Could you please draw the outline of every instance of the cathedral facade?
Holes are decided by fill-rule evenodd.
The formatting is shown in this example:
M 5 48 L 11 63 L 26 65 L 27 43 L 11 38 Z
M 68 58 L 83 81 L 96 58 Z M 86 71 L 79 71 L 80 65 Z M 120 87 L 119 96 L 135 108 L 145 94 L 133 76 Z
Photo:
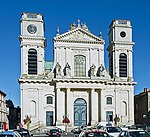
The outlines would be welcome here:
M 54 62 L 48 62 L 44 60 L 44 50 L 46 46 L 46 39 L 44 36 L 44 25 L 43 16 L 40 14 L 26 13 L 22 13 L 21 24 L 21 35 L 19 36 L 21 51 L 21 75 L 19 80 L 21 97 L 21 117 L 22 121 L 28 115 L 31 119 L 31 126 L 38 125 L 45 127 L 49 127 L 54 125 L 59 126 L 64 125 L 63 119 L 67 117 L 71 123 L 67 125 L 71 127 L 85 125 L 95 125 L 98 121 L 101 125 L 105 125 L 108 123 L 114 123 L 114 118 L 119 118 L 118 123 L 121 125 L 134 125 L 134 86 L 136 83 L 133 79 L 132 56 L 134 43 L 132 40 L 132 28 L 130 20 L 113 20 L 110 25 L 109 38 L 109 44 L 107 48 L 109 55 L 109 71 L 106 69 L 104 61 L 104 46 L 105 42 L 100 33 L 100 36 L 96 36 L 90 32 L 85 23 L 81 24 L 79 20 L 77 26 L 74 22 L 70 24 L 70 30 L 62 34 L 59 33 L 59 28 L 57 31 L 56 37 L 53 38 L 54 48 Z

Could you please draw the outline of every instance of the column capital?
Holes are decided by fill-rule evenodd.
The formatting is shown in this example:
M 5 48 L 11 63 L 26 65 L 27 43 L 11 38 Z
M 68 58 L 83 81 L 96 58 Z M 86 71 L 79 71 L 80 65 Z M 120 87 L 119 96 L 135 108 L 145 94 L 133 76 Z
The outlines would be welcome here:
M 72 88 L 66 88 L 66 90 L 68 93 L 71 89 Z

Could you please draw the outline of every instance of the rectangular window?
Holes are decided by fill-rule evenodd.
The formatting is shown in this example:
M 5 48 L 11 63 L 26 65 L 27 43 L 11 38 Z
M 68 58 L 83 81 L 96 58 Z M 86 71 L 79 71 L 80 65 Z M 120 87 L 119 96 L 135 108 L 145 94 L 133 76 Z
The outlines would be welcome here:
M 27 18 L 37 18 L 37 15 L 35 14 L 28 13 L 27 16 Z
M 53 97 L 49 96 L 47 98 L 47 104 L 53 104 Z
M 127 21 L 118 21 L 118 24 L 127 24 Z

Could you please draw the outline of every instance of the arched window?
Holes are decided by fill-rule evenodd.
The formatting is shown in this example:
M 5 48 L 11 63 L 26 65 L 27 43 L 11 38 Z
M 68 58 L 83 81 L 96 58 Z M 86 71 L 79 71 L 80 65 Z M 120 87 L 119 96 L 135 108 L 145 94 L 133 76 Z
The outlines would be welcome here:
M 47 96 L 47 104 L 53 104 L 53 97 L 51 96 Z
M 29 49 L 28 54 L 28 74 L 37 75 L 37 51 L 34 49 Z
M 121 53 L 119 59 L 119 73 L 120 77 L 127 77 L 127 55 L 123 53 Z
M 35 117 L 36 115 L 36 103 L 33 99 L 30 103 L 30 115 Z
M 124 100 L 122 103 L 121 110 L 122 108 L 122 115 L 125 116 L 127 115 L 127 104 Z
M 107 105 L 111 105 L 112 103 L 112 97 L 107 97 L 106 100 Z
M 74 55 L 74 76 L 81 77 L 85 77 L 86 75 L 86 60 L 85 56 L 80 55 L 76 55 L 75 57 Z

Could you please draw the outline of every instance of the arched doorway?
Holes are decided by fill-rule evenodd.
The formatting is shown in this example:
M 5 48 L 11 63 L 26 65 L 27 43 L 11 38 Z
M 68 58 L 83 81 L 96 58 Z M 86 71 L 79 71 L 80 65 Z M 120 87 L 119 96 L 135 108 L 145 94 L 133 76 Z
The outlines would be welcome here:
M 81 98 L 79 98 L 75 100 L 74 105 L 74 126 L 78 126 L 87 125 L 87 104 L 85 100 Z

